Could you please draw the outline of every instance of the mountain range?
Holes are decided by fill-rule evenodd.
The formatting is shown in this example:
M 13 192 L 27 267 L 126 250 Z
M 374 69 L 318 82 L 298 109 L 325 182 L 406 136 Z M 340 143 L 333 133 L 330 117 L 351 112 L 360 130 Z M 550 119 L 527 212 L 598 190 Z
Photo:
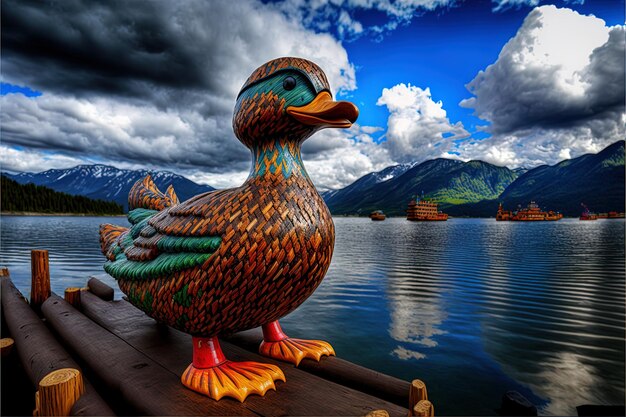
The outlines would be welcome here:
M 159 189 L 165 191 L 169 185 L 173 185 L 179 199 L 183 201 L 195 195 L 213 190 L 211 186 L 198 184 L 182 176 L 166 171 L 130 170 L 125 170 L 105 165 L 82 165 L 67 169 L 53 169 L 38 173 L 2 173 L 21 184 L 33 183 L 37 185 L 43 185 L 56 191 L 74 195 L 80 195 L 95 199 L 113 201 L 128 209 L 128 193 L 135 182 L 150 174 Z
M 404 215 L 408 202 L 417 195 L 438 200 L 441 209 L 453 216 L 493 217 L 500 202 L 508 209 L 515 209 L 519 205 L 525 206 L 533 199 L 543 208 L 562 212 L 565 216 L 578 216 L 581 211 L 581 202 L 595 211 L 602 212 L 613 210 L 624 211 L 625 186 L 624 153 L 624 141 L 618 141 L 596 154 L 588 154 L 561 162 L 553 166 L 544 165 L 531 169 L 511 169 L 497 166 L 481 161 L 465 162 L 440 158 L 409 166 L 405 169 L 395 169 L 396 176 L 384 176 L 389 168 L 379 172 L 368 174 L 343 189 L 324 193 L 324 197 L 332 213 L 336 215 L 365 215 L 374 210 L 382 210 L 389 215 Z
M 409 199 L 422 195 L 435 199 L 440 203 L 442 209 L 455 205 L 476 202 L 487 199 L 495 199 L 518 177 L 517 173 L 505 167 L 499 167 L 480 161 L 465 162 L 454 160 L 439 158 L 411 166 L 403 172 L 399 170 L 394 171 L 398 174 L 392 177 L 386 176 L 384 180 L 378 181 L 372 180 L 381 177 L 380 173 L 371 173 L 335 193 L 325 195 L 326 201 L 332 213 L 338 215 L 351 215 L 366 214 L 379 208 L 389 215 L 404 215 Z
M 499 167 L 482 161 L 465 162 L 440 158 L 419 163 L 390 166 L 380 171 L 367 174 L 343 189 L 321 192 L 333 215 L 366 215 L 375 210 L 383 210 L 386 214 L 403 216 L 410 198 L 421 196 L 437 200 L 442 210 L 453 216 L 493 217 L 500 202 L 508 209 L 515 209 L 519 205 L 525 206 L 533 199 L 543 208 L 558 211 L 568 216 L 579 216 L 582 202 L 595 212 L 624 211 L 625 189 L 624 141 L 618 141 L 596 154 L 588 154 L 550 166 L 546 165 L 531 169 Z M 32 183 L 70 194 L 117 202 L 127 208 L 127 194 L 135 182 L 150 173 L 159 188 L 165 190 L 171 183 L 181 201 L 201 193 L 213 190 L 211 186 L 198 184 L 182 176 L 166 171 L 124 170 L 104 165 L 83 165 L 68 169 L 54 169 L 39 173 L 3 173 L 21 184 Z

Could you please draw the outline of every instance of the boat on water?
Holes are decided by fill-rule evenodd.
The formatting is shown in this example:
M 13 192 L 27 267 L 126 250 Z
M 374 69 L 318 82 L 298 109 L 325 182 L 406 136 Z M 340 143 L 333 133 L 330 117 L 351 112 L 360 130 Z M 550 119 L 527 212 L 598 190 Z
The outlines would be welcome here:
M 445 221 L 448 219 L 448 215 L 438 210 L 438 203 L 432 200 L 416 198 L 411 200 L 408 205 L 407 212 L 407 220 L 414 221 Z
M 496 215 L 496 221 L 556 221 L 561 220 L 563 216 L 560 212 L 556 212 L 551 210 L 547 211 L 542 211 L 539 206 L 535 201 L 531 201 L 527 207 L 528 208 L 520 208 L 516 211 L 509 211 L 503 209 L 502 203 L 499 204 L 498 211 Z
M 590 211 L 588 207 L 583 203 L 580 205 L 584 208 L 579 220 L 583 221 L 587 221 L 596 220 L 599 218 L 597 214 Z
M 613 211 L 611 211 L 607 213 L 601 213 L 597 214 L 597 218 L 600 219 L 614 219 L 625 218 L 625 213 L 621 212 Z
M 383 221 L 386 219 L 386 215 L 381 210 L 377 210 L 370 213 L 369 217 L 370 217 L 372 221 Z

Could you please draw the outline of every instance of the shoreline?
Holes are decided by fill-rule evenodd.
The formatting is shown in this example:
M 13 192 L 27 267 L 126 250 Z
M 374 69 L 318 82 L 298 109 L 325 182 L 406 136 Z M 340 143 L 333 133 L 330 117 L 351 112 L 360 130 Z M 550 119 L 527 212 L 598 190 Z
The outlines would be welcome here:
M 45 217 L 123 217 L 127 217 L 127 214 L 103 214 L 81 213 L 49 213 L 27 212 L 9 212 L 1 211 L 0 216 L 22 216 Z

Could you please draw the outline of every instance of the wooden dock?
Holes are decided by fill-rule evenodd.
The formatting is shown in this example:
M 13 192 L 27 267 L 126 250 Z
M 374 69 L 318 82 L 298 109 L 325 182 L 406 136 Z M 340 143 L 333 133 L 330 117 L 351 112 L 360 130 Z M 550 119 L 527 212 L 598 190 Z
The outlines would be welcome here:
M 262 336 L 258 329 L 237 334 L 223 340 L 222 347 L 228 358 L 237 361 L 254 361 L 277 364 L 283 371 L 288 382 L 278 382 L 276 391 L 270 391 L 263 397 L 252 395 L 242 403 L 229 398 L 216 401 L 185 388 L 180 381 L 180 376 L 191 361 L 191 336 L 158 323 L 124 300 L 112 300 L 113 290 L 97 279 L 90 279 L 85 289 L 68 289 L 65 299 L 53 294 L 41 301 L 41 297 L 34 296 L 41 308 L 31 308 L 7 276 L 2 276 L 3 341 L 9 334 L 15 343 L 15 351 L 3 357 L 2 362 L 19 361 L 33 388 L 31 394 L 34 398 L 37 387 L 42 392 L 42 380 L 52 372 L 61 369 L 77 369 L 83 377 L 85 389 L 77 400 L 70 401 L 69 411 L 58 415 L 134 415 L 307 416 L 381 416 L 434 415 L 432 404 L 428 401 L 424 384 L 418 380 L 411 383 L 356 365 L 336 357 L 323 358 L 320 362 L 305 359 L 298 367 L 261 356 L 257 353 Z M 44 407 L 36 400 L 34 408 Z

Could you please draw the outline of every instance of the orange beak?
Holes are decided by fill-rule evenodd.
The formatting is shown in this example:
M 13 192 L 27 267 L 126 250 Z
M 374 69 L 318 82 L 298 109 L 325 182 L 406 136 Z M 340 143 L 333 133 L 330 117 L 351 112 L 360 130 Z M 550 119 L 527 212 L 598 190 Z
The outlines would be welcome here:
M 331 95 L 326 91 L 321 91 L 312 102 L 304 106 L 299 107 L 291 106 L 287 107 L 286 112 L 300 122 L 306 125 L 322 127 L 349 128 L 357 119 L 359 112 L 358 108 L 352 103 L 345 101 L 333 101 Z

